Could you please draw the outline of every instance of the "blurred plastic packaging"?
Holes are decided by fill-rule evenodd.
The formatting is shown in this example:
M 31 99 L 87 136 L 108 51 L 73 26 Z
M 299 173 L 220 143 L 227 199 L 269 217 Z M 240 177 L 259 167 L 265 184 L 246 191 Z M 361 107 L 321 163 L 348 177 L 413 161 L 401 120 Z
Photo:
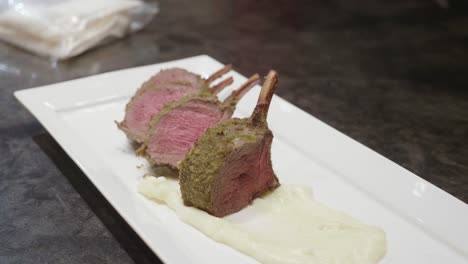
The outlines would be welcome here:
M 139 0 L 0 0 L 0 39 L 40 55 L 57 60 L 65 59 L 79 54 L 113 37 L 122 37 L 129 33 L 136 31 L 144 27 L 154 16 L 158 11 L 156 4 L 145 3 Z

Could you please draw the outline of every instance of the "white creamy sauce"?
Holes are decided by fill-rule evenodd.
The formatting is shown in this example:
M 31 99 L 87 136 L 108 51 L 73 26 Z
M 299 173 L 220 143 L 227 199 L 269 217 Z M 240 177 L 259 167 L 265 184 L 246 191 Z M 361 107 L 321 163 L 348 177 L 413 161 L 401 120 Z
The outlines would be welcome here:
M 331 209 L 314 200 L 310 191 L 307 187 L 283 185 L 270 194 L 256 200 L 249 206 L 237 213 L 227 217 L 219 218 L 210 215 L 203 211 L 183 204 L 179 187 L 177 181 L 167 179 L 163 177 L 145 177 L 139 184 L 139 191 L 147 197 L 165 204 L 176 212 L 177 216 L 186 223 L 191 225 L 216 241 L 232 247 L 239 251 L 252 257 L 262 263 L 294 263 L 341 264 L 345 263 L 354 264 L 364 264 L 377 263 L 385 255 L 386 249 L 385 233 L 380 228 L 363 224 L 342 212 Z

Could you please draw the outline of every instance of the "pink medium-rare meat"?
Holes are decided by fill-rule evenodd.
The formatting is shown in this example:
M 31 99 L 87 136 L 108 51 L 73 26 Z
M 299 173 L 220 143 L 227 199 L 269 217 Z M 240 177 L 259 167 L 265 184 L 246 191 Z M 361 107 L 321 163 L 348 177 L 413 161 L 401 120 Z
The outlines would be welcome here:
M 204 130 L 221 120 L 228 118 L 231 114 L 229 109 L 219 109 L 218 102 L 214 101 L 217 99 L 210 100 L 199 98 L 194 98 L 176 107 L 162 116 L 152 130 L 150 130 L 146 143 L 146 156 L 151 163 L 158 166 L 162 166 L 166 165 L 172 169 L 177 169 L 178 162 L 183 159 L 185 155 Z
M 206 79 L 204 79 L 200 76 L 184 69 L 178 68 L 174 68 L 162 70 L 157 74 L 152 77 L 148 81 L 143 84 L 142 88 L 147 89 L 151 88 L 158 84 L 176 84 L 187 85 L 195 87 L 200 87 L 200 89 L 210 89 L 208 86 L 215 80 L 219 78 L 223 75 L 228 72 L 232 69 L 232 65 L 228 64 L 219 70 L 214 73 Z M 223 88 L 228 85 L 232 84 L 232 77 L 224 80 L 217 85 L 212 87 L 213 92 Z
M 272 168 L 271 161 L 270 152 L 273 136 L 271 132 L 265 134 L 259 135 L 260 139 L 252 143 L 244 143 L 242 147 L 227 156 L 223 165 L 220 170 L 223 175 L 221 178 L 213 182 L 212 202 L 211 211 L 214 216 L 224 216 L 238 211 L 247 205 L 251 203 L 254 198 L 271 189 L 276 188 L 279 184 Z
M 278 81 L 277 72 L 270 71 L 263 86 L 256 106 L 251 117 L 242 119 L 235 118 L 222 121 L 206 130 L 199 138 L 193 147 L 180 164 L 180 171 L 179 178 L 182 197 L 185 205 L 197 207 L 215 216 L 221 217 L 238 211 L 252 202 L 254 198 L 259 196 L 266 192 L 279 186 L 279 182 L 273 170 L 271 160 L 271 147 L 273 135 L 267 124 L 266 118 L 271 100 Z
M 231 69 L 231 65 L 227 65 L 220 70 L 211 75 L 208 79 L 204 79 L 200 76 L 180 68 L 174 68 L 161 71 L 147 81 L 139 88 L 134 96 L 130 100 L 126 107 L 125 116 L 123 121 L 117 124 L 120 129 L 126 133 L 129 138 L 139 143 L 143 142 L 146 136 L 151 118 L 161 110 L 165 104 L 175 101 L 185 96 L 203 93 L 216 93 L 223 88 L 232 83 L 232 78 L 229 78 L 212 87 L 208 87 L 214 80 L 220 77 Z
M 157 74 L 150 78 L 146 83 L 151 86 L 152 85 L 164 83 L 172 83 L 187 84 L 193 86 L 202 86 L 202 78 L 198 75 L 181 68 L 172 68 L 168 69 L 162 70 Z
M 126 132 L 128 137 L 140 143 L 143 141 L 148 129 L 148 124 L 152 117 L 161 110 L 166 103 L 174 101 L 184 96 L 199 92 L 194 87 L 185 85 L 164 84 L 160 89 L 149 89 L 144 94 L 133 99 L 131 105 L 127 109 L 125 118 L 123 122 L 119 124 L 119 127 Z
M 178 164 L 185 156 L 202 133 L 208 128 L 221 121 L 231 117 L 237 103 L 245 93 L 258 83 L 259 77 L 256 73 L 221 103 L 214 95 L 188 97 L 167 105 L 154 117 L 150 124 L 150 128 L 145 142 L 142 148 L 138 151 L 140 155 L 144 155 L 153 164 L 157 166 L 164 166 L 174 170 L 178 170 Z

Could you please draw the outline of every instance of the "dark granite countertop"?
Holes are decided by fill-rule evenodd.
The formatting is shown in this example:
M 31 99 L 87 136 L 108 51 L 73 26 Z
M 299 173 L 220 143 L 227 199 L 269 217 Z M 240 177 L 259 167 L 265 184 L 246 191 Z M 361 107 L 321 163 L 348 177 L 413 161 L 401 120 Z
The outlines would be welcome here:
M 225 63 L 233 63 L 236 70 L 246 75 L 255 72 L 265 73 L 272 67 L 280 72 L 279 95 L 332 126 L 462 200 L 468 202 L 468 18 L 468 6 L 462 1 L 448 1 L 436 1 L 305 1 L 215 1 L 172 1 L 160 2 L 161 12 L 146 29 L 125 39 L 97 48 L 67 62 L 54 64 L 0 43 L 0 263 L 158 263 L 158 259 L 119 216 L 33 116 L 14 99 L 13 94 L 16 90 L 74 79 L 99 73 L 203 54 L 207 54 Z

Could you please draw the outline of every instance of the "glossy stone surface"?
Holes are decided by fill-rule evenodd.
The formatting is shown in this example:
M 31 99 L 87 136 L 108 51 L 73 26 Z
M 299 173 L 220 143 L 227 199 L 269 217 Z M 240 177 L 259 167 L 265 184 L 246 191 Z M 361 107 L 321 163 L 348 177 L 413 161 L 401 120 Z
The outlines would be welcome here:
M 157 263 L 157 258 L 118 215 L 38 122 L 14 98 L 12 93 L 16 90 L 69 80 L 104 72 L 161 62 L 205 53 L 225 63 L 233 63 L 236 70 L 247 76 L 254 72 L 265 74 L 271 67 L 280 73 L 279 95 L 320 119 L 462 200 L 468 202 L 468 19 L 468 6 L 461 1 L 448 1 L 448 8 L 443 8 L 445 1 L 305 1 L 220 1 L 172 1 L 160 1 L 161 12 L 146 29 L 125 39 L 102 46 L 64 63 L 53 63 L 0 43 L 0 263 Z

